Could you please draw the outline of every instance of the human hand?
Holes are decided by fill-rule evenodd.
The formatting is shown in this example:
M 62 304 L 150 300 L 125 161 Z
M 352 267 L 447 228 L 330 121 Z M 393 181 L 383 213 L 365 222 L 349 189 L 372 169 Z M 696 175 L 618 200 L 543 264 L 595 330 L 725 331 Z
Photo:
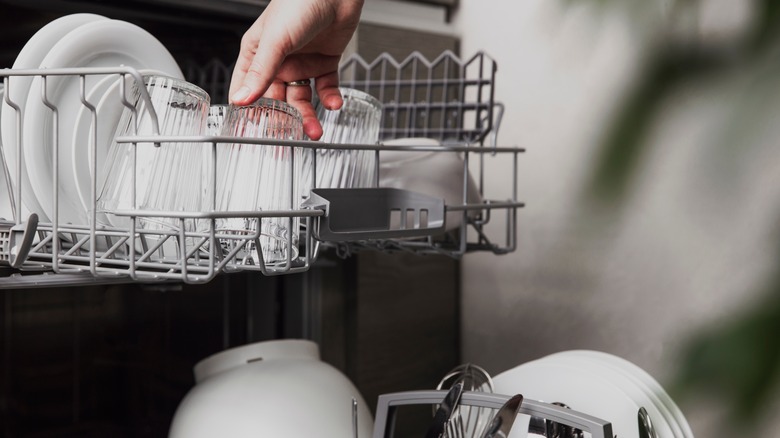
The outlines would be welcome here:
M 305 134 L 316 141 L 322 136 L 322 129 L 312 105 L 312 89 L 308 86 L 289 86 L 285 83 L 312 78 L 321 103 L 328 109 L 339 109 L 343 103 L 338 87 L 338 66 L 341 55 L 349 42 L 358 24 L 364 0 L 273 0 L 243 36 L 240 51 L 231 80 L 230 91 L 230 102 L 239 105 L 248 105 L 262 96 L 286 101 L 301 112 Z

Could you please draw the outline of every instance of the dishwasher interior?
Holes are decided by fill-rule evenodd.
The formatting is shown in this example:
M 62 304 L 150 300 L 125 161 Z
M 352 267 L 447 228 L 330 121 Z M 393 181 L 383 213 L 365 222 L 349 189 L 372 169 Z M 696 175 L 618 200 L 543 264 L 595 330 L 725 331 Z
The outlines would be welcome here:
M 412 50 L 396 49 L 396 53 L 377 55 L 369 45 L 370 58 L 347 58 L 341 67 L 343 84 L 369 91 L 385 103 L 384 140 L 402 137 L 431 137 L 455 142 L 444 148 L 421 152 L 462 154 L 472 159 L 463 169 L 480 175 L 488 158 L 514 162 L 515 177 L 504 200 L 452 209 L 470 224 L 443 235 L 398 239 L 382 236 L 330 241 L 306 238 L 305 256 L 276 270 L 200 254 L 206 239 L 196 247 L 181 246 L 175 259 L 160 258 L 146 264 L 133 260 L 136 231 L 126 230 L 126 240 L 77 224 L 39 223 L 23 269 L 2 268 L 2 379 L 0 389 L 0 415 L 4 436 L 164 436 L 177 405 L 192 383 L 192 364 L 216 351 L 261 340 L 292 338 L 312 339 L 320 345 L 323 359 L 351 377 L 373 408 L 380 393 L 430 388 L 459 361 L 459 258 L 468 251 L 486 251 L 498 254 L 515 251 L 517 199 L 516 167 L 521 148 L 500 148 L 494 143 L 503 107 L 494 100 L 495 62 L 483 53 L 462 61 L 446 47 L 431 50 L 433 55 L 409 55 Z M 188 80 L 207 89 L 214 102 L 225 101 L 232 59 L 240 37 L 257 14 L 244 7 L 223 6 L 217 10 L 173 2 L 132 2 L 121 7 L 109 3 L 41 1 L 22 6 L 4 3 L 8 27 L 14 29 L 3 48 L 3 67 L 10 66 L 18 49 L 45 21 L 70 12 L 96 12 L 131 21 L 153 32 L 177 59 Z M 419 411 L 397 426 L 396 435 L 412 434 L 428 421 L 430 412 Z M 324 216 L 323 209 L 299 213 L 311 232 Z M 106 238 L 108 248 L 97 258 L 92 243 Z M 196 235 L 169 236 L 182 245 Z M 380 154 L 383 146 L 367 145 Z

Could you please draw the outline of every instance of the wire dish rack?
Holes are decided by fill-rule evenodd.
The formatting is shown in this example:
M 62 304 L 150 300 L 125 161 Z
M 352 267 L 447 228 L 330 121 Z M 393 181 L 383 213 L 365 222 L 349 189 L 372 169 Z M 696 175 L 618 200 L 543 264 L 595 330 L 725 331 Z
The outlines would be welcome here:
M 316 151 L 324 149 L 373 150 L 378 170 L 383 151 L 403 151 L 412 154 L 459 154 L 462 162 L 462 202 L 446 204 L 441 199 L 421 193 L 378 186 L 359 189 L 311 189 L 312 197 L 302 204 L 290 198 L 289 209 L 274 211 L 216 211 L 216 198 L 208 211 L 154 211 L 135 209 L 111 212 L 129 219 L 127 228 L 101 226 L 97 220 L 98 162 L 95 141 L 89 145 L 89 169 L 91 173 L 91 203 L 87 223 L 64 223 L 59 220 L 61 209 L 58 193 L 60 143 L 53 141 L 51 172 L 55 182 L 48 221 L 39 221 L 36 212 L 23 214 L 24 198 L 31 195 L 20 184 L 24 162 L 21 153 L 27 145 L 21 135 L 14 144 L 3 145 L 6 151 L 13 147 L 16 159 L 9 163 L 3 156 L 10 198 L 15 216 L 0 223 L 0 267 L 13 274 L 13 280 L 0 278 L 0 282 L 21 284 L 37 282 L 35 273 L 84 274 L 101 280 L 124 279 L 139 281 L 175 280 L 190 283 L 205 283 L 224 272 L 257 271 L 269 276 L 307 271 L 324 247 L 334 248 L 342 257 L 365 249 L 444 254 L 455 258 L 472 251 L 488 251 L 499 255 L 516 250 L 516 214 L 523 205 L 517 198 L 517 167 L 522 148 L 496 146 L 495 137 L 504 107 L 494 101 L 496 62 L 482 52 L 464 61 L 447 51 L 431 62 L 417 52 L 400 62 L 385 54 L 370 63 L 354 55 L 341 64 L 342 85 L 367 91 L 384 103 L 383 122 L 379 144 L 332 144 L 310 141 L 285 141 L 216 136 L 171 136 L 155 135 L 118 137 L 117 143 L 131 147 L 144 142 L 163 147 L 180 144 L 210 145 L 212 153 L 212 175 L 216 175 L 218 144 L 238 144 L 298 148 L 312 155 L 312 182 L 316 182 Z M 53 135 L 56 140 L 61 111 L 84 110 L 97 122 L 96 102 L 89 102 L 88 78 L 113 76 L 143 84 L 142 76 L 133 67 L 2 70 L 0 74 L 5 88 L 5 111 L 11 110 L 18 133 L 23 131 L 24 118 L 19 104 L 9 97 L 18 77 L 42 77 L 41 90 L 31 90 L 29 100 L 37 94 L 49 110 Z M 290 228 L 297 217 L 302 225 L 299 242 L 290 237 L 282 244 L 287 248 L 285 261 L 264 262 L 260 248 L 260 224 L 269 218 L 288 218 Z M 512 173 L 504 184 L 512 193 L 506 199 L 492 199 L 485 187 L 485 163 L 489 158 L 512 163 Z M 47 82 L 63 76 L 80 82 L 79 102 L 53 103 L 47 93 Z M 239 217 L 257 225 L 244 233 L 226 233 L 215 229 L 216 220 Z M 441 146 L 420 145 L 388 146 L 383 142 L 398 137 L 420 137 L 440 140 Z M 161 218 L 180 225 L 161 230 L 144 228 L 142 219 Z M 159 133 L 156 116 L 144 87 L 140 85 L 141 97 L 146 101 L 154 133 Z M 462 225 L 455 230 L 444 231 L 445 217 L 458 214 Z M 479 203 L 469 203 L 469 175 L 477 182 Z M 505 218 L 503 226 L 488 226 L 497 212 Z M 127 99 L 124 79 L 120 88 L 125 106 L 134 111 Z M 89 135 L 97 140 L 97 123 L 91 125 Z M 196 228 L 189 225 L 196 221 L 209 226 Z M 254 248 L 253 257 L 247 257 L 247 248 Z M 211 71 L 224 71 L 209 64 Z

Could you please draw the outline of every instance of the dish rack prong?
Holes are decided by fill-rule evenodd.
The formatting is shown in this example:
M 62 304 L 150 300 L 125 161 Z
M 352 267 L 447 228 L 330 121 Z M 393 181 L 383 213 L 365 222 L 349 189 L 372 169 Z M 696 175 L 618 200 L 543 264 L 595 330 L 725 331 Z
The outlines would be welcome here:
M 27 221 L 17 224 L 14 222 L 0 221 L 0 265 L 5 265 L 18 270 L 26 260 L 31 249 L 35 235 L 37 231 L 38 220 L 38 216 L 33 213 L 28 217 Z

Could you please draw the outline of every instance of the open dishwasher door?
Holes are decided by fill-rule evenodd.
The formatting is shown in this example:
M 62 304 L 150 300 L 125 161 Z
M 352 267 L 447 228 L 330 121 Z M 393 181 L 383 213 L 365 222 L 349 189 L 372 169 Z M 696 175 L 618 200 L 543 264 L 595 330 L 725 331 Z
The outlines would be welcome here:
M 254 272 L 222 274 L 204 285 L 188 285 L 175 281 L 143 282 L 78 274 L 52 274 L 45 266 L 20 272 L 0 267 L 0 313 L 4 314 L 1 332 L 0 423 L 4 435 L 52 434 L 64 436 L 166 436 L 177 405 L 194 383 L 191 367 L 205 357 L 231 347 L 270 339 L 299 338 L 317 341 L 324 360 L 349 376 L 374 410 L 378 394 L 429 386 L 459 362 L 459 259 L 435 254 L 422 257 L 402 250 L 393 254 L 377 251 L 358 251 L 338 245 L 324 248 L 310 270 L 298 274 L 270 277 Z M 156 36 L 176 58 L 187 79 L 208 91 L 214 102 L 226 101 L 226 90 L 241 35 L 263 9 L 264 1 L 218 0 L 130 0 L 126 2 L 33 0 L 23 3 L 2 0 L 4 39 L 0 54 L 0 67 L 10 67 L 20 48 L 37 29 L 58 16 L 84 11 L 133 22 Z M 457 54 L 458 40 L 450 35 L 426 33 L 419 29 L 404 29 L 376 20 L 376 11 L 362 24 L 352 50 L 370 60 L 385 51 L 402 60 L 415 49 L 432 59 L 447 50 Z M 407 427 L 413 431 L 429 421 L 423 414 Z M 446 9 L 425 7 L 429 17 L 446 15 Z

